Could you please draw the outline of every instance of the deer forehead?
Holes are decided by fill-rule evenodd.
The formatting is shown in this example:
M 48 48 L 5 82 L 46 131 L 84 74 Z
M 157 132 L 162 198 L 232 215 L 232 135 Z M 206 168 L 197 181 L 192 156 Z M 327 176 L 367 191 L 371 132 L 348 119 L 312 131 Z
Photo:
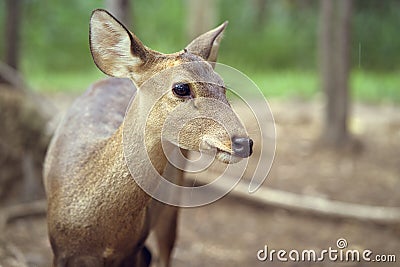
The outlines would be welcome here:
M 173 68 L 173 72 L 179 75 L 186 76 L 182 78 L 193 79 L 187 82 L 217 82 L 221 83 L 222 79 L 217 75 L 210 63 L 206 61 L 200 57 L 191 53 L 183 51 L 177 53 L 161 56 L 159 56 L 157 61 L 155 65 L 159 65 L 155 68 L 160 69 Z
M 151 64 L 142 66 L 139 68 L 132 69 L 132 71 L 138 73 L 143 72 L 141 73 L 147 72 L 147 75 L 142 75 L 145 77 L 165 80 L 165 85 L 171 86 L 174 83 L 186 83 L 190 84 L 195 96 L 208 97 L 215 97 L 220 98 L 225 96 L 225 87 L 222 79 L 214 70 L 210 63 L 200 58 L 200 57 L 184 51 L 172 54 L 164 55 L 166 54 L 160 54 L 153 60 Z M 164 90 L 171 89 L 169 88 L 164 88 Z

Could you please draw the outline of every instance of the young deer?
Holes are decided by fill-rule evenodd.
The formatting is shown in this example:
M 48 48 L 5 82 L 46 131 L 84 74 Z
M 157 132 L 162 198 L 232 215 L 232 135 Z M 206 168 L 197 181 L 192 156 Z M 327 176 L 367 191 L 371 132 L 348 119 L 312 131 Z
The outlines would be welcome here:
M 221 105 L 208 105 L 206 101 L 201 103 L 200 98 L 214 99 L 229 106 L 222 79 L 214 72 L 212 63 L 216 61 L 219 42 L 226 23 L 202 35 L 193 41 L 182 51 L 172 54 L 164 54 L 151 50 L 143 45 L 139 39 L 105 10 L 94 10 L 90 22 L 90 47 L 93 58 L 98 68 L 108 75 L 116 77 L 100 81 L 91 86 L 86 93 L 75 101 L 57 130 L 50 145 L 45 162 L 44 179 L 48 202 L 48 230 L 54 257 L 54 266 L 149 266 L 151 255 L 144 244 L 150 230 L 154 230 L 159 249 L 160 262 L 161 266 L 169 266 L 170 255 L 175 241 L 177 217 L 177 208 L 159 202 L 151 198 L 135 181 L 132 176 L 146 182 L 148 177 L 163 173 L 177 184 L 181 183 L 182 172 L 169 166 L 161 144 L 162 127 L 166 119 L 178 105 L 183 105 L 176 117 L 183 117 L 187 114 L 207 112 L 218 113 L 224 112 L 223 117 L 235 130 L 233 138 L 221 125 L 201 116 L 187 123 L 182 129 L 178 140 L 174 133 L 164 132 L 163 138 L 185 150 L 214 149 L 219 160 L 231 163 L 250 156 L 252 152 L 252 142 L 233 110 L 222 109 Z M 159 77 L 154 75 L 172 67 L 178 68 Z M 128 159 L 135 159 L 134 170 L 128 168 Z M 149 86 L 143 86 L 150 77 L 154 80 Z M 123 144 L 124 135 L 128 135 L 129 144 Z M 149 105 L 153 106 L 146 117 L 145 111 L 149 109 Z M 199 79 L 208 83 L 196 83 Z M 145 161 L 143 157 L 149 157 L 150 161 Z M 162 98 L 156 95 L 161 92 Z M 129 101 L 133 99 L 129 109 Z

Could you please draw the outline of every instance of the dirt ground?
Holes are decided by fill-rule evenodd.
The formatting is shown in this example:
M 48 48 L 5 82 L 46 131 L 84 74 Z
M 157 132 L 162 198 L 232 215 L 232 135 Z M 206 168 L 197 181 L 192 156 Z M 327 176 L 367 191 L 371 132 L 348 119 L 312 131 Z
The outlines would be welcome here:
M 274 163 L 269 176 L 262 186 L 300 194 L 347 202 L 378 206 L 400 207 L 400 117 L 400 107 L 387 105 L 377 106 L 356 104 L 353 108 L 350 128 L 354 136 L 360 143 L 356 152 L 347 150 L 333 152 L 314 145 L 321 127 L 322 106 L 316 102 L 294 101 L 270 101 L 271 107 L 275 118 L 277 134 L 277 148 Z M 398 263 L 364 262 L 351 262 L 329 261 L 327 257 L 322 262 L 278 262 L 275 256 L 273 263 L 268 260 L 262 262 L 257 259 L 257 252 L 267 245 L 269 250 L 295 250 L 314 249 L 318 251 L 331 248 L 337 249 L 336 241 L 340 238 L 345 238 L 348 244 L 347 248 L 362 251 L 368 249 L 375 254 L 394 254 L 400 262 L 400 224 L 376 224 L 368 222 L 320 216 L 264 205 L 256 205 L 228 196 L 214 203 L 200 208 L 183 209 L 180 216 L 179 235 L 173 257 L 173 266 L 342 266 L 398 266 Z M 50 248 L 47 239 L 45 217 L 19 219 L 8 226 L 0 239 L 0 267 L 22 266 L 18 262 L 25 260 L 28 266 L 50 266 L 51 258 Z M 255 154 L 260 153 L 255 144 Z

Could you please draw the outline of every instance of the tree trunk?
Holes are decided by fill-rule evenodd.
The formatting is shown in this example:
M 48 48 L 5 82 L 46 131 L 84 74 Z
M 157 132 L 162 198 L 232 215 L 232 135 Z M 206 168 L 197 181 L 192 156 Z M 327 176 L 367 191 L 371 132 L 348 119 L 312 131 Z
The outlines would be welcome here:
M 334 98 L 336 102 L 335 108 L 337 113 L 336 117 L 337 123 L 337 142 L 346 142 L 349 138 L 348 130 L 347 128 L 349 108 L 349 86 L 350 64 L 351 31 L 351 24 L 352 2 L 351 0 L 341 0 L 337 2 L 338 8 L 338 20 L 336 33 L 337 35 L 336 39 L 337 45 L 336 49 L 337 53 L 336 69 L 337 81 L 337 94 Z
M 106 9 L 115 17 L 122 22 L 125 26 L 129 28 L 132 24 L 132 18 L 130 10 L 131 5 L 130 0 L 105 0 Z
M 255 10 L 256 16 L 255 23 L 255 27 L 257 30 L 261 30 L 263 28 L 266 18 L 266 14 L 267 0 L 253 0 L 253 7 Z
M 211 29 L 215 27 L 217 23 L 216 0 L 203 0 L 201 1 L 197 0 L 186 0 L 187 8 L 187 36 L 189 41 L 195 38 L 199 35 L 206 32 Z
M 350 49 L 352 0 L 324 0 L 321 1 L 319 39 L 319 44 L 320 74 L 322 87 L 324 92 L 326 105 L 325 108 L 325 115 L 323 132 L 320 140 L 325 144 L 336 147 L 340 147 L 347 144 L 349 140 L 349 135 L 347 125 L 347 121 L 349 110 L 349 90 L 348 86 L 350 69 Z
M 19 66 L 19 43 L 20 23 L 21 17 L 20 0 L 6 0 L 5 33 L 4 39 L 5 43 L 5 63 L 14 69 L 18 70 Z M 5 78 L 0 76 L 0 83 L 7 83 Z

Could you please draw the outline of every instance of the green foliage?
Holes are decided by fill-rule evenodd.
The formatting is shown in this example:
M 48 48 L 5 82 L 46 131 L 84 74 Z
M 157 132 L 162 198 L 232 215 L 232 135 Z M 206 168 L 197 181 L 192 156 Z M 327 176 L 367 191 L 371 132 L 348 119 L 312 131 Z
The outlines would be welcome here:
M 317 40 L 319 1 L 303 0 L 266 1 L 264 12 L 258 4 L 263 0 L 217 0 L 218 23 L 229 19 L 229 26 L 224 37 L 219 61 L 237 68 L 251 75 L 264 91 L 267 96 L 289 96 L 312 97 L 318 89 L 317 78 Z M 43 90 L 84 88 L 94 79 L 102 76 L 92 62 L 88 44 L 88 27 L 91 11 L 96 8 L 104 8 L 104 0 L 22 0 L 23 12 L 23 21 L 21 37 L 23 73 L 36 85 L 44 86 Z M 355 0 L 353 20 L 352 53 L 352 65 L 355 72 L 352 82 L 355 97 L 366 100 L 377 101 L 388 98 L 400 102 L 397 75 L 400 59 L 400 21 L 397 14 L 400 9 L 400 0 L 377 1 L 373 0 Z M 187 18 L 185 0 L 131 0 L 132 6 L 133 21 L 129 28 L 133 30 L 145 44 L 154 49 L 168 53 L 182 49 L 188 42 L 185 31 Z M 0 1 L 0 35 L 4 36 L 5 1 Z M 0 42 L 0 58 L 4 57 L 4 42 Z M 391 72 L 388 74 L 373 74 Z
M 378 73 L 374 72 L 354 71 L 352 76 L 351 82 L 351 86 L 354 99 L 372 103 L 380 102 L 381 103 L 400 103 L 400 77 L 399 73 Z
M 258 6 L 259 1 L 235 0 L 219 0 L 217 5 L 219 21 L 229 20 L 230 24 L 223 43 L 221 58 L 225 63 L 245 69 L 303 69 L 312 70 L 316 68 L 317 32 L 319 10 L 317 1 L 267 1 L 263 13 Z M 23 0 L 22 54 L 24 70 L 43 68 L 47 70 L 60 70 L 89 69 L 93 66 L 88 48 L 88 24 L 91 11 L 96 8 L 104 8 L 104 0 L 83 1 L 79 0 Z M 353 38 L 352 58 L 353 66 L 369 70 L 394 70 L 399 67 L 400 57 L 400 44 L 398 10 L 400 10 L 400 1 L 396 0 L 382 1 L 356 0 L 353 19 Z M 146 44 L 155 49 L 165 52 L 173 52 L 180 49 L 186 45 L 185 27 L 187 16 L 185 12 L 187 3 L 183 0 L 162 1 L 158 0 L 132 0 L 133 25 L 130 26 Z M 0 34 L 4 35 L 4 1 L 0 1 Z M 4 52 L 4 45 L 1 41 L 0 48 Z
M 400 66 L 400 37 L 399 33 L 400 25 L 399 15 L 400 7 L 400 1 L 362 1 L 358 0 L 353 20 L 354 25 L 353 30 L 353 65 L 364 69 L 377 71 L 394 70 L 398 70 Z
M 314 13 L 314 8 L 300 12 L 296 12 L 292 7 L 283 5 L 281 1 L 268 1 L 265 14 L 257 14 L 258 11 L 256 6 L 249 5 L 250 1 L 235 1 L 236 4 L 232 5 L 232 1 L 224 0 L 221 3 L 221 17 L 230 21 L 229 29 L 224 40 L 224 53 L 222 58 L 226 63 L 243 68 L 266 69 L 283 69 L 304 68 L 311 69 L 315 67 L 316 33 L 316 16 Z M 260 21 L 259 16 L 266 17 Z
M 312 98 L 317 90 L 318 84 L 318 78 L 315 72 L 309 71 L 269 71 L 271 72 L 256 73 L 251 77 L 265 96 L 267 98 L 273 98 L 277 97 L 284 98 L 288 98 L 293 97 L 303 99 L 308 99 Z
M 161 1 L 157 0 L 148 0 L 144 1 L 132 0 L 134 17 L 132 29 L 144 43 L 153 49 L 166 53 L 172 53 L 182 49 L 186 46 L 184 31 L 187 18 L 185 15 L 185 5 L 183 4 L 184 0 Z
M 91 56 L 88 47 L 88 24 L 91 10 L 102 5 L 102 0 L 83 1 L 79 0 L 72 0 L 66 1 L 60 0 L 46 1 L 33 0 L 29 1 L 24 1 L 24 15 L 22 33 L 23 62 L 25 71 L 28 72 L 37 68 L 54 71 L 77 70 L 89 67 L 92 63 Z

